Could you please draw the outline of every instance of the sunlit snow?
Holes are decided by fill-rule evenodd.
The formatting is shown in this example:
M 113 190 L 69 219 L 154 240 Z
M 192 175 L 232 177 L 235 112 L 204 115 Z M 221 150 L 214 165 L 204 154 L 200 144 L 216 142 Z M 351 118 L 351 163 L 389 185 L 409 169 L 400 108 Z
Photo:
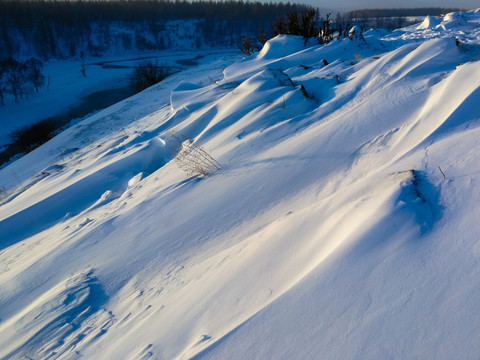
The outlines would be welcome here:
M 321 46 L 298 37 L 281 35 L 269 41 L 260 53 L 231 64 L 229 58 L 209 59 L 74 125 L 44 145 L 0 170 L 0 279 L 0 358 L 11 359 L 434 359 L 477 359 L 480 349 L 480 161 L 480 10 L 454 13 L 389 33 L 373 30 Z M 177 154 L 186 147 L 196 152 L 205 172 L 183 171 Z M 207 157 L 219 164 L 208 168 Z

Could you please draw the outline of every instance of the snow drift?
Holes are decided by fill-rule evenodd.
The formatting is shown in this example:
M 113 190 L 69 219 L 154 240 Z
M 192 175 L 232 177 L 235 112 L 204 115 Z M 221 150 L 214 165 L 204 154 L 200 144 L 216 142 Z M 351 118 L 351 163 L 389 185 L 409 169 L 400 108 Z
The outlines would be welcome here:
M 448 15 L 436 26 L 432 20 L 387 34 L 371 31 L 360 37 L 307 48 L 297 37 L 279 36 L 269 41 L 259 54 L 230 65 L 221 59 L 179 74 L 72 127 L 38 149 L 0 170 L 0 178 L 5 187 L 0 208 L 0 357 L 171 359 L 232 359 L 475 358 L 478 354 L 480 316 L 478 310 L 480 258 L 479 233 L 480 170 L 479 166 L 480 12 L 476 11 Z M 176 164 L 184 140 L 220 163 L 222 168 L 206 176 L 184 173 Z

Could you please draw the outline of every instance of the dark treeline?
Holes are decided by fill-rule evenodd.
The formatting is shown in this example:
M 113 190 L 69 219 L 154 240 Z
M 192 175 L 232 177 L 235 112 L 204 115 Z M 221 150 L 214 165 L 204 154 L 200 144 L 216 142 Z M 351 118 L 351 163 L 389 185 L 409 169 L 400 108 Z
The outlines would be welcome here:
M 339 13 L 337 16 L 336 22 L 341 22 L 353 24 L 357 24 L 363 27 L 385 28 L 391 30 L 414 24 L 418 22 L 417 18 L 429 15 L 432 16 L 439 16 L 451 12 L 461 10 L 456 8 L 397 8 L 393 9 L 363 9 L 347 12 L 342 17 Z
M 368 18 L 385 17 L 383 18 L 392 17 L 405 17 L 428 16 L 426 15 L 434 16 L 438 16 L 451 12 L 462 10 L 457 8 L 394 8 L 392 9 L 362 9 L 348 12 L 344 15 L 348 18 Z
M 232 1 L 185 1 L 149 0 L 89 0 L 85 1 L 79 0 L 75 1 L 65 0 L 1 0 L 0 5 L 0 12 L 3 16 L 2 22 L 6 21 L 18 28 L 33 28 L 36 21 L 53 21 L 66 24 L 77 25 L 82 25 L 93 21 L 123 21 L 130 22 L 201 18 L 206 19 L 237 19 L 242 17 L 254 20 L 263 20 L 272 18 L 303 7 L 304 6 L 287 3 L 271 3 Z
M 51 58 L 65 58 L 78 56 L 82 53 L 90 55 L 99 55 L 114 48 L 128 50 L 154 50 L 179 46 L 176 30 L 195 47 L 209 46 L 234 46 L 245 33 L 257 32 L 262 27 L 268 32 L 271 23 L 276 19 L 292 11 L 299 12 L 308 7 L 303 5 L 284 3 L 271 3 L 232 1 L 184 1 L 150 0 L 73 1 L 65 0 L 0 0 L 0 51 L 4 57 L 18 57 L 35 55 L 45 60 Z M 180 29 L 179 20 L 191 20 L 191 25 Z

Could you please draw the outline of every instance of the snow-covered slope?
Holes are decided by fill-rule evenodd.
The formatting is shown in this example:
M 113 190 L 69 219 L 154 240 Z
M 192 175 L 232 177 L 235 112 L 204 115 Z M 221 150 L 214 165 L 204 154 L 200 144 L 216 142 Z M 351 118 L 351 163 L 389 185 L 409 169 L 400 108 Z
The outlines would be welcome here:
M 221 58 L 175 75 L 160 84 L 99 113 L 74 126 L 31 153 L 0 170 L 0 180 L 5 189 L 0 208 L 0 358 L 203 359 L 330 359 L 477 358 L 480 348 L 480 276 L 480 206 L 480 110 L 480 9 L 425 23 L 388 34 L 372 31 L 359 36 L 305 49 L 302 38 L 281 35 L 269 41 L 260 54 L 229 65 Z M 180 167 L 199 167 L 209 175 L 187 174 Z

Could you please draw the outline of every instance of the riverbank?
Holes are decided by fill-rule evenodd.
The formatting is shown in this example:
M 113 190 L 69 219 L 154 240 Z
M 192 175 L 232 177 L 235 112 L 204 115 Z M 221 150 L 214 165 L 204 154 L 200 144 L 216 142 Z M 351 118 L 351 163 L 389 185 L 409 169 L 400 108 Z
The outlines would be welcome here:
M 47 80 L 45 86 L 37 93 L 30 93 L 29 97 L 16 104 L 12 99 L 6 98 L 6 105 L 0 107 L 0 166 L 17 154 L 26 152 L 24 147 L 14 145 L 13 141 L 18 133 L 36 124 L 39 129 L 32 131 L 39 133 L 45 129 L 53 130 L 62 129 L 74 120 L 80 120 L 91 113 L 108 107 L 134 94 L 134 90 L 129 88 L 128 79 L 134 67 L 139 63 L 147 59 L 155 61 L 172 69 L 172 72 L 177 72 L 196 65 L 198 60 L 213 53 L 218 54 L 235 53 L 230 49 L 212 52 L 184 51 L 179 52 L 165 51 L 140 55 L 136 54 L 103 59 L 86 59 L 85 64 L 86 71 L 83 77 L 81 70 L 82 64 L 80 60 L 53 61 L 46 64 L 43 71 Z

